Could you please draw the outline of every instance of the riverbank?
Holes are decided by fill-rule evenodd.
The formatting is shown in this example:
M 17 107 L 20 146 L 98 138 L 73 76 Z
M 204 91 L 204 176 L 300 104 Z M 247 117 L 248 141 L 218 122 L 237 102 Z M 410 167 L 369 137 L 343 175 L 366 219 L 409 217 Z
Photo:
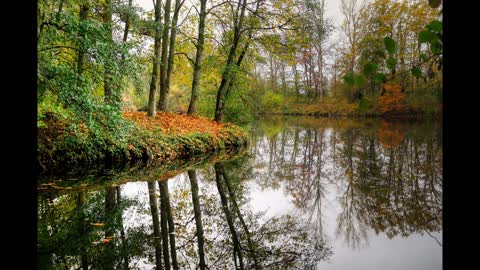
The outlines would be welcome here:
M 433 103 L 419 103 L 415 104 L 406 102 L 399 105 L 397 104 L 393 105 L 389 104 L 385 105 L 374 99 L 364 99 L 358 102 L 350 103 L 343 100 L 326 99 L 328 100 L 311 103 L 292 102 L 281 106 L 277 106 L 269 110 L 260 113 L 260 115 L 275 115 L 298 116 L 340 117 L 372 117 L 395 118 L 437 118 L 441 117 L 442 109 L 441 104 Z
M 66 194 L 92 191 L 121 185 L 128 182 L 165 181 L 179 174 L 192 170 L 204 169 L 214 163 L 229 160 L 236 160 L 244 158 L 247 152 L 247 148 L 243 147 L 237 147 L 214 153 L 193 156 L 183 159 L 176 159 L 171 162 L 165 162 L 153 160 L 146 163 L 136 163 L 119 168 L 111 167 L 110 168 L 100 165 L 87 171 L 83 170 L 69 171 L 65 174 L 58 174 L 50 176 L 40 177 L 37 187 L 38 191 L 49 196 L 57 197 Z
M 147 117 L 146 112 L 124 112 L 122 115 L 127 127 L 121 140 L 109 140 L 107 136 L 100 137 L 94 130 L 88 129 L 84 123 L 70 123 L 58 117 L 50 117 L 44 121 L 46 125 L 38 129 L 38 160 L 40 171 L 48 171 L 54 168 L 62 167 L 73 168 L 79 166 L 87 166 L 98 163 L 117 164 L 123 165 L 131 162 L 152 160 L 169 163 L 175 160 L 187 158 L 196 155 L 216 152 L 227 149 L 244 146 L 247 142 L 247 133 L 241 128 L 235 125 L 227 123 L 217 123 L 202 117 L 166 112 L 159 112 L 154 119 Z

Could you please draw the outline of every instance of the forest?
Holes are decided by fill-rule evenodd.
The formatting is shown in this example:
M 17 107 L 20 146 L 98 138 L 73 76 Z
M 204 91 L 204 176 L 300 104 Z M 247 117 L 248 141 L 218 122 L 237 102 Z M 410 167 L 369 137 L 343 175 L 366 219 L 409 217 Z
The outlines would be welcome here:
M 443 6 L 440 0 L 37 0 L 37 268 L 42 269 L 260 269 L 442 269 L 443 156 L 442 139 L 443 69 Z
M 241 144 L 242 130 L 231 123 L 247 126 L 261 114 L 334 116 L 440 117 L 442 109 L 442 15 L 441 1 L 407 0 L 339 1 L 340 20 L 327 16 L 325 0 L 248 0 L 228 1 L 154 0 L 148 4 L 144 1 L 84 0 L 39 0 L 37 12 L 38 76 L 37 81 L 39 142 L 40 162 L 43 167 L 58 153 L 68 159 L 91 160 L 98 156 L 152 156 L 155 151 L 146 141 L 154 135 L 145 135 L 145 123 L 150 123 L 150 130 L 161 127 L 155 136 L 167 136 L 169 129 L 155 124 L 155 117 L 179 123 L 171 129 L 192 134 L 192 119 L 212 120 L 216 122 L 202 125 L 220 125 L 216 133 L 210 129 L 200 134 L 216 136 L 225 124 L 235 136 L 234 143 Z M 80 153 L 69 153 L 71 147 L 81 149 Z M 192 116 L 180 120 L 179 115 Z

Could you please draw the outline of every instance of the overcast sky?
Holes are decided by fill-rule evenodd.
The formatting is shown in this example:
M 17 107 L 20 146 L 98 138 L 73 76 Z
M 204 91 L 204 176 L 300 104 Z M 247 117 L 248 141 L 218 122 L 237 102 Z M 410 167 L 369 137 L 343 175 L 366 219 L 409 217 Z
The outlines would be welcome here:
M 342 16 L 340 12 L 340 0 L 325 0 L 326 8 L 326 16 L 332 18 L 337 26 L 341 23 L 342 19 Z M 134 2 L 135 2 L 146 10 L 152 10 L 153 8 L 153 4 L 152 0 L 134 0 Z
M 337 42 L 339 33 L 338 29 L 341 24 L 343 20 L 343 17 L 340 11 L 340 6 L 341 0 L 325 0 L 325 6 L 326 4 L 325 13 L 326 17 L 331 19 L 334 22 L 336 30 L 329 38 L 330 42 Z M 134 3 L 139 5 L 147 11 L 153 10 L 153 0 L 134 0 Z M 194 3 L 198 1 L 197 0 L 187 0 Z M 359 0 L 357 5 L 359 5 L 364 1 Z M 326 59 L 327 62 L 330 62 L 331 59 Z

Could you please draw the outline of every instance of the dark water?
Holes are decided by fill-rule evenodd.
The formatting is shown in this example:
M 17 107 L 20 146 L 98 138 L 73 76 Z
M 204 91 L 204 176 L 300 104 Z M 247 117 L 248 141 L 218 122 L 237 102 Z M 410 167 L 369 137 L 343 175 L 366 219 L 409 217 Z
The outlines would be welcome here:
M 269 118 L 258 122 L 251 128 L 251 142 L 248 149 L 242 153 L 162 168 L 131 169 L 110 175 L 42 180 L 39 187 L 38 230 L 38 266 L 42 269 L 153 269 L 158 265 L 165 266 L 164 251 L 168 250 L 168 259 L 171 266 L 175 258 L 179 269 L 199 269 L 200 257 L 210 269 L 442 269 L 442 142 L 441 123 L 373 120 L 340 120 L 297 117 L 293 118 Z M 161 239 L 168 228 L 172 232 L 166 243 Z

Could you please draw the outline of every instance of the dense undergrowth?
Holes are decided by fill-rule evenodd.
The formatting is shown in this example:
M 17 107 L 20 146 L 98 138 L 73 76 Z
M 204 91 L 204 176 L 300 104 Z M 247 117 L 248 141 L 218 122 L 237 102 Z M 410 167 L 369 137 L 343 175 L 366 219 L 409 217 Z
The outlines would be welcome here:
M 353 102 L 350 102 L 343 98 L 328 97 L 320 100 L 285 99 L 279 95 L 275 95 L 263 101 L 263 109 L 259 111 L 259 114 L 307 115 L 324 116 L 372 116 L 393 117 L 398 116 L 423 117 L 439 117 L 442 112 L 442 101 L 439 95 L 440 91 L 434 91 L 428 90 L 407 92 L 403 93 L 397 85 L 386 85 L 386 90 L 383 95 L 371 96 L 364 96 Z
M 132 112 L 124 113 L 117 118 L 114 123 L 102 122 L 98 117 L 90 123 L 83 118 L 72 116 L 70 111 L 59 108 L 55 109 L 49 107 L 44 110 L 40 109 L 38 129 L 38 161 L 41 171 L 49 170 L 60 167 L 71 168 L 78 166 L 88 166 L 100 162 L 124 164 L 139 160 L 157 160 L 161 162 L 171 162 L 176 159 L 190 157 L 195 155 L 218 151 L 233 147 L 243 146 L 247 143 L 246 132 L 242 129 L 232 124 L 219 124 L 202 117 L 182 115 L 173 113 L 161 112 L 153 119 L 148 118 L 144 112 Z

